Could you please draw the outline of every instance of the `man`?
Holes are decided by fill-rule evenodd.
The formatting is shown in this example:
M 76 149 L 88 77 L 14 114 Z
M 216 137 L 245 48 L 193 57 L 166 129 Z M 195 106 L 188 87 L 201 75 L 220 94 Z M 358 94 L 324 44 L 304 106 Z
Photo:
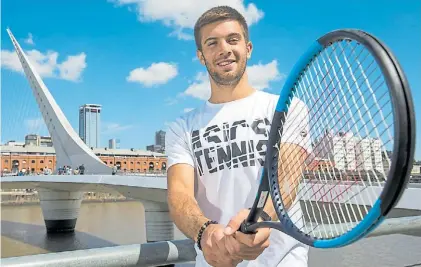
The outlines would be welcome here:
M 255 90 L 249 83 L 246 69 L 247 61 L 252 55 L 252 47 L 245 18 L 233 8 L 222 6 L 207 10 L 197 21 L 195 27 L 195 37 L 197 48 L 197 57 L 207 69 L 210 79 L 211 95 L 208 101 L 201 107 L 184 115 L 169 126 L 166 138 L 166 145 L 168 160 L 168 201 L 171 217 L 179 229 L 196 243 L 196 266 L 291 266 L 298 267 L 307 266 L 308 248 L 290 237 L 276 230 L 260 229 L 254 235 L 246 235 L 237 231 L 242 221 L 246 218 L 253 203 L 259 185 L 271 121 L 277 102 L 278 96 Z M 264 210 L 273 220 L 277 220 L 270 198 Z

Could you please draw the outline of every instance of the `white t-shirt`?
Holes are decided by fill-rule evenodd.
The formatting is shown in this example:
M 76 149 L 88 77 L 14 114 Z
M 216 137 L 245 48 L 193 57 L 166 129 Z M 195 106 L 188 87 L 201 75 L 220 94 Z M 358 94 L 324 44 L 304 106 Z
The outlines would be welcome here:
M 242 209 L 249 208 L 253 205 L 260 180 L 270 126 L 279 96 L 260 91 L 256 91 L 248 97 L 223 104 L 213 104 L 207 101 L 203 106 L 184 115 L 169 125 L 166 135 L 166 153 L 168 158 L 167 167 L 180 163 L 185 163 L 194 166 L 196 171 L 195 184 L 195 197 L 201 209 L 205 216 L 224 225 Z M 291 266 L 298 267 L 307 266 L 308 247 L 285 234 L 277 230 L 272 229 L 270 239 L 270 245 L 255 261 L 243 261 L 238 267 L 267 266 Z M 308 130 L 303 127 L 309 123 L 301 123 L 300 125 L 284 126 L 288 129 L 298 129 L 293 131 L 288 131 L 287 137 L 284 141 L 294 140 L 295 144 L 299 140 L 300 145 L 309 150 L 310 146 Z M 294 124 L 305 121 L 307 114 L 301 101 L 294 99 L 292 105 L 297 105 L 296 112 L 289 113 L 285 122 Z M 197 254 L 196 265 L 202 267 L 209 266 L 205 260 L 202 253 L 195 244 Z M 295 216 L 302 216 L 299 209 Z

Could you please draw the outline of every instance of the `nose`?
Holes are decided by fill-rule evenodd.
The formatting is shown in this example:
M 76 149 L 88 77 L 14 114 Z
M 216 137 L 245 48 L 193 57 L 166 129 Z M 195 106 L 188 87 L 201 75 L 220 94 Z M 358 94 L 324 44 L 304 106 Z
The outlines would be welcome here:
M 232 50 L 230 44 L 225 41 L 221 41 L 223 42 L 219 42 L 219 47 L 220 51 L 219 52 L 219 56 L 225 56 L 223 57 L 230 56 L 232 52 Z

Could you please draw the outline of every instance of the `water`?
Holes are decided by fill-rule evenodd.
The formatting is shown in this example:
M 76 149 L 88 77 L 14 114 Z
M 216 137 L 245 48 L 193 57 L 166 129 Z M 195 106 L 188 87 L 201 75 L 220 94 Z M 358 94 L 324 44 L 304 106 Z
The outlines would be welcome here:
M 140 202 L 127 202 L 97 203 L 82 203 L 75 233 L 47 236 L 43 220 L 41 209 L 39 205 L 12 206 L 2 206 L 1 214 L 2 218 L 1 231 L 1 257 L 10 257 L 81 249 L 96 248 L 139 243 L 145 243 L 144 208 Z M 416 237 L 401 235 L 394 235 L 366 239 L 345 248 L 325 250 L 311 249 L 309 254 L 310 262 L 309 267 L 323 267 L 327 266 L 350 267 L 383 266 L 410 267 L 421 266 L 421 237 Z M 184 235 L 176 229 L 175 234 L 175 239 L 184 239 Z M 399 212 L 395 212 L 395 216 L 400 216 Z

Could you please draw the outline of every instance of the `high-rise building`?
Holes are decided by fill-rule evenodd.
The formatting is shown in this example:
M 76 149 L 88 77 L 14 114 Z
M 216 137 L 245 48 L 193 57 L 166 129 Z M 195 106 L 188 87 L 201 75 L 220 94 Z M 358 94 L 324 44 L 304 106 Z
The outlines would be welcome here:
M 109 144 L 108 148 L 111 149 L 119 149 L 120 147 L 120 139 L 112 138 L 114 139 L 109 139 Z
M 165 136 L 166 132 L 161 130 L 155 133 L 155 145 L 161 146 L 161 147 L 165 148 Z
M 155 144 L 146 146 L 146 150 L 148 151 L 161 153 L 165 153 L 165 136 L 166 132 L 161 130 L 160 130 L 156 132 L 155 133 Z
M 90 147 L 97 148 L 100 146 L 100 121 L 101 105 L 91 104 L 85 104 L 79 108 L 79 135 L 84 142 Z

